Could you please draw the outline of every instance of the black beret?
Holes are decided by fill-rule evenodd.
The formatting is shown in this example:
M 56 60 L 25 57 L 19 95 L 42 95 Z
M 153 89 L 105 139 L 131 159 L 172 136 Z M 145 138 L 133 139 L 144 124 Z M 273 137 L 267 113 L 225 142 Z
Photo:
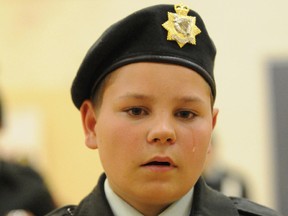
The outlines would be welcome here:
M 216 49 L 213 42 L 209 36 L 204 23 L 200 16 L 195 11 L 189 10 L 186 6 L 178 5 L 157 5 L 143 9 L 132 14 L 109 27 L 92 46 L 87 53 L 78 71 L 71 88 L 72 99 L 76 107 L 79 109 L 84 100 L 89 99 L 94 93 L 95 88 L 103 79 L 107 74 L 122 66 L 132 63 L 141 62 L 157 62 L 174 64 L 184 66 L 194 70 L 202 76 L 210 86 L 214 99 L 216 95 L 216 90 L 213 72 Z

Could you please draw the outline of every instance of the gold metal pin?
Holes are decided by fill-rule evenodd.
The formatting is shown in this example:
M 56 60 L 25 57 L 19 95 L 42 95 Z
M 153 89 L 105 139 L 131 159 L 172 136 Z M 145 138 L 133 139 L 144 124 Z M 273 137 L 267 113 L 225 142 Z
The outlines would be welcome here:
M 167 36 L 167 40 L 175 40 L 181 48 L 187 43 L 189 43 L 193 45 L 196 45 L 196 36 L 201 33 L 201 31 L 196 25 L 196 17 L 190 16 L 188 16 L 189 9 L 187 6 L 178 4 L 174 6 L 176 13 L 174 13 L 168 12 L 168 20 L 164 23 L 162 25 L 168 32 Z

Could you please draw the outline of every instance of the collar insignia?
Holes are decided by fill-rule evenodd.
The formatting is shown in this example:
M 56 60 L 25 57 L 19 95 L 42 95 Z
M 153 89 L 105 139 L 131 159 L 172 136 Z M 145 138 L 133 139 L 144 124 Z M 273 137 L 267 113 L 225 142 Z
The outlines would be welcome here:
M 200 34 L 201 30 L 196 26 L 196 17 L 190 16 L 187 15 L 189 11 L 189 7 L 182 5 L 175 5 L 174 8 L 176 12 L 177 13 L 174 13 L 168 12 L 168 20 L 164 23 L 162 25 L 168 32 L 167 36 L 167 40 L 175 40 L 181 48 L 187 43 L 189 43 L 193 45 L 196 45 L 196 35 Z

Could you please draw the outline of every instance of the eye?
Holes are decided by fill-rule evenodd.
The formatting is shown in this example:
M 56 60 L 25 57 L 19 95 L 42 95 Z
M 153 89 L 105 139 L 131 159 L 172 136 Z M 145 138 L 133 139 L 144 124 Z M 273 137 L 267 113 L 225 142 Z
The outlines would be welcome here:
M 144 109 L 140 107 L 133 107 L 131 108 L 130 108 L 126 110 L 125 110 L 129 115 L 134 116 L 143 116 L 148 114 L 148 112 Z
M 184 110 L 183 111 L 179 111 L 174 115 L 177 117 L 184 119 L 192 119 L 197 116 L 196 115 L 196 114 L 190 111 Z

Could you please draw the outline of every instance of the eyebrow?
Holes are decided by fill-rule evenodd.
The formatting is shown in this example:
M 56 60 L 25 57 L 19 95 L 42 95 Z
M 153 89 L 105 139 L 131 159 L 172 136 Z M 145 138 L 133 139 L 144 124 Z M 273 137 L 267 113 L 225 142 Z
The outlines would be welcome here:
M 185 103 L 205 103 L 205 102 L 201 97 L 197 96 L 183 96 L 185 97 L 180 97 L 176 99 L 180 101 L 181 101 Z
M 137 93 L 126 93 L 126 94 L 119 97 L 118 99 L 128 99 L 130 98 L 142 100 L 153 100 L 154 97 L 153 96 L 145 95 Z
M 148 100 L 153 101 L 154 99 L 154 97 L 149 95 L 145 95 L 137 93 L 127 93 L 127 94 L 120 96 L 119 99 L 127 99 L 131 98 L 141 100 Z M 194 95 L 196 96 L 189 96 L 177 97 L 173 99 L 176 101 L 180 101 L 186 103 L 205 103 L 205 102 L 201 97 Z

